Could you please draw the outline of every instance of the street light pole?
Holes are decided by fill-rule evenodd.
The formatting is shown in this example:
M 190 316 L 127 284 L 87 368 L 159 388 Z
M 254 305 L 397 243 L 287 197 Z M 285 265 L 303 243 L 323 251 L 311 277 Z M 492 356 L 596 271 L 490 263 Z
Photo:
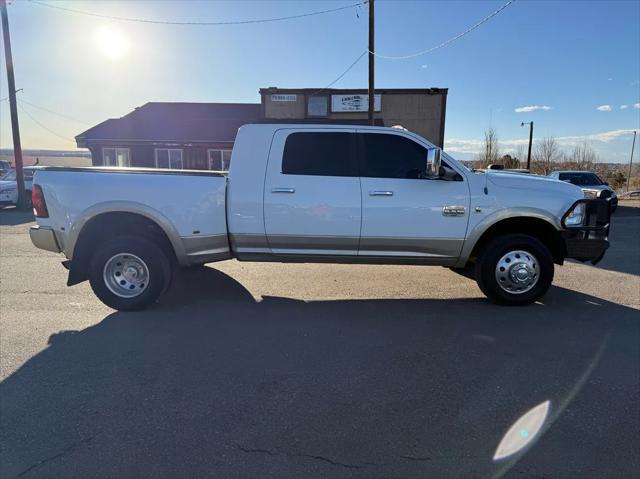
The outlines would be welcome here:
M 629 191 L 630 187 L 630 181 L 632 168 L 632 164 L 634 151 L 636 136 L 637 132 L 635 129 L 633 133 L 634 134 L 631 153 L 627 182 L 627 192 Z
M 521 127 L 522 127 L 526 124 L 530 124 L 529 139 L 528 151 L 527 162 L 527 170 L 530 170 L 531 156 L 532 146 L 533 130 L 534 122 L 532 121 L 530 122 L 521 122 Z
M 374 49 L 374 29 L 375 25 L 374 16 L 375 11 L 374 8 L 374 0 L 369 0 L 368 4 L 369 8 L 369 21 L 368 44 L 368 121 L 369 125 L 374 125 Z
M 21 207 L 26 203 L 23 170 L 23 162 L 18 120 L 15 83 L 12 57 L 7 10 L 6 0 L 0 0 L 0 11 L 3 35 L 5 58 L 6 64 L 11 121 L 15 164 L 18 195 L 18 206 Z

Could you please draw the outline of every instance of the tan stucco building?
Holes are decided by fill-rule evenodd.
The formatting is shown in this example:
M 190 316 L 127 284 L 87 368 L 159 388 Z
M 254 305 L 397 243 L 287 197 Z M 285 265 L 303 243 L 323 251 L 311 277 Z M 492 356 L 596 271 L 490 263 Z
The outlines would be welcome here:
M 267 121 L 275 120 L 329 123 L 361 124 L 367 120 L 368 98 L 366 89 L 289 89 L 270 87 L 260 89 L 262 113 L 263 118 Z M 443 88 L 432 88 L 428 89 L 377 89 L 374 104 L 375 109 L 374 116 L 377 125 L 386 126 L 394 126 L 399 125 L 424 137 L 442 148 L 444 141 L 447 89 Z

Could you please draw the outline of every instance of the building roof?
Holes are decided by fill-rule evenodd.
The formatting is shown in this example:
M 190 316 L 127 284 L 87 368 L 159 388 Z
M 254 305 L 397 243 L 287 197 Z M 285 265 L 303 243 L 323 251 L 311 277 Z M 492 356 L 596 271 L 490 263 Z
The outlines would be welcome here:
M 365 88 L 337 89 L 327 88 L 289 88 L 269 87 L 259 89 L 259 94 L 270 94 L 274 93 L 291 94 L 309 94 L 313 95 L 320 94 L 328 95 L 333 94 L 363 94 L 369 91 Z M 409 88 L 393 89 L 377 88 L 373 91 L 377 94 L 419 94 L 425 95 L 443 94 L 445 95 L 449 92 L 447 88 L 435 88 Z
M 181 103 L 149 102 L 130 113 L 118 119 L 109 119 L 76 136 L 77 147 L 86 147 L 89 142 L 164 142 L 197 143 L 233 142 L 239 127 L 245 124 L 259 121 L 261 117 L 261 104 L 221 103 Z

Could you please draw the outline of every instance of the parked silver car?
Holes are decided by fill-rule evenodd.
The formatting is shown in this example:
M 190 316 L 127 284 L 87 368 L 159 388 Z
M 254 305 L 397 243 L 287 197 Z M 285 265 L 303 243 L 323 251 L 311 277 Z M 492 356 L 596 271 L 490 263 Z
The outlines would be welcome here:
M 18 203 L 18 198 L 16 174 L 15 169 L 12 169 L 0 178 L 0 209 L 6 206 L 15 205 Z M 31 191 L 34 173 L 34 168 L 30 167 L 26 167 L 23 169 L 26 198 L 26 207 L 30 208 L 31 200 Z
M 614 190 L 605 182 L 600 179 L 595 173 L 587 171 L 554 171 L 549 176 L 559 180 L 568 182 L 580 187 L 583 191 L 586 198 L 600 198 L 604 199 L 611 198 L 611 210 L 614 212 L 618 204 L 618 198 Z

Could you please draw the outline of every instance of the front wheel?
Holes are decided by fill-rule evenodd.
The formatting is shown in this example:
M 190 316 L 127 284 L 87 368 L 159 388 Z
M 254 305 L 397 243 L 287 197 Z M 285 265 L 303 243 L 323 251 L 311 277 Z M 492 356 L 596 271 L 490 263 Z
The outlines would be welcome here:
M 517 234 L 511 234 L 497 237 L 488 243 L 478 257 L 475 273 L 478 285 L 484 294 L 491 300 L 499 304 L 516 305 L 523 305 L 532 303 L 542 297 L 548 290 L 551 285 L 554 274 L 554 265 L 552 256 L 548 248 L 536 238 L 527 235 Z
M 124 236 L 114 238 L 103 243 L 94 254 L 90 262 L 89 278 L 92 289 L 98 298 L 109 307 L 122 311 L 131 311 L 143 309 L 155 302 L 168 286 L 171 279 L 171 263 L 163 250 L 154 242 L 145 238 Z

